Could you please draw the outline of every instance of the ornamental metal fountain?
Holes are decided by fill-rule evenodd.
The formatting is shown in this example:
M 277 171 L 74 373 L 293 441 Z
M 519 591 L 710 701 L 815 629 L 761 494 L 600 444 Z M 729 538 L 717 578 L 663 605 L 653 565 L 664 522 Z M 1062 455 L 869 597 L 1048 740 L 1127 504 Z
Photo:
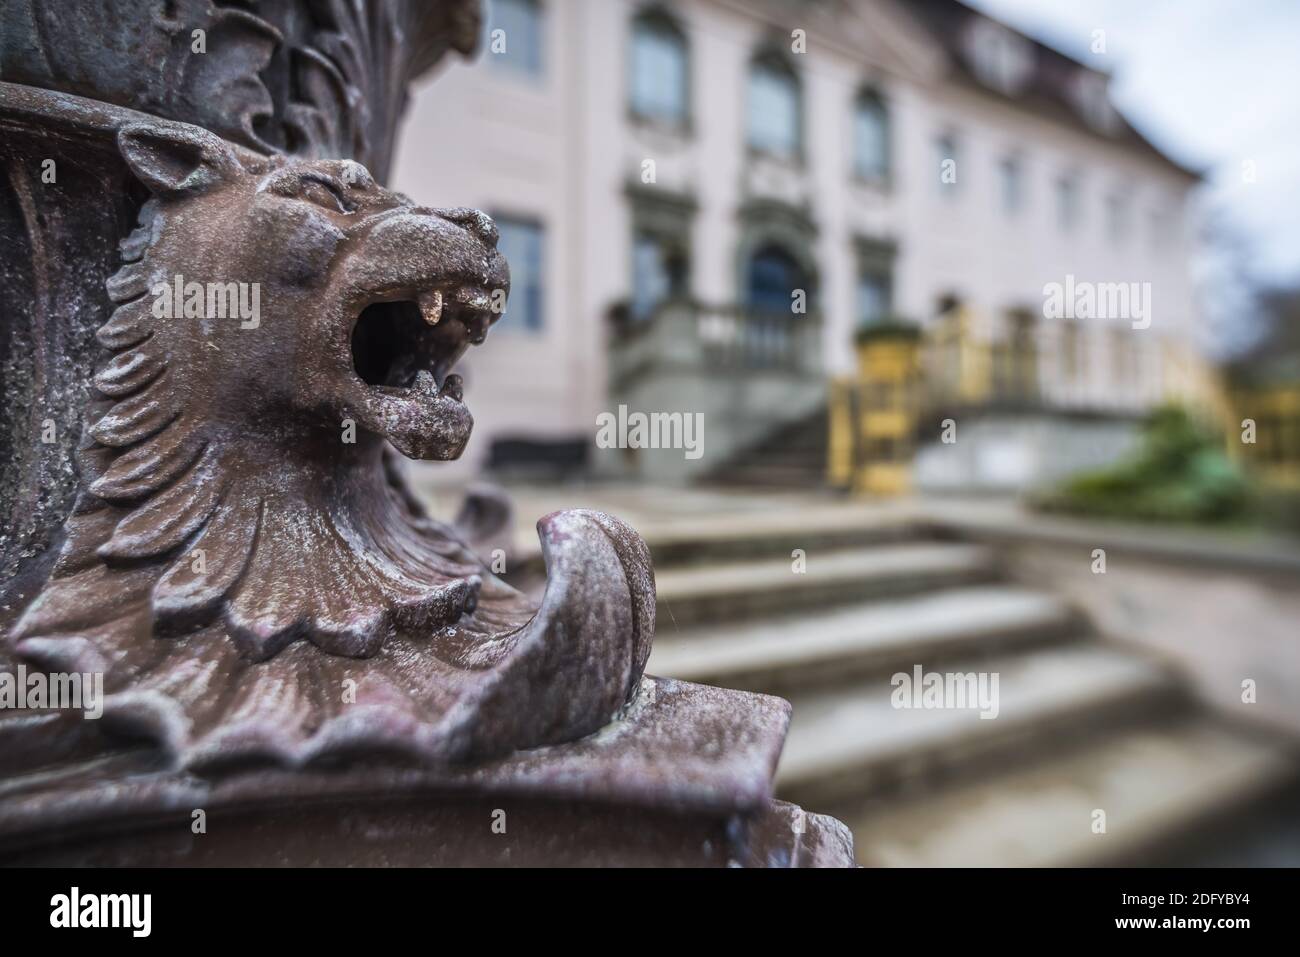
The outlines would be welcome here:
M 451 460 L 463 451 L 473 424 L 454 365 L 466 349 L 483 343 L 509 292 L 509 272 L 491 219 L 476 210 L 428 208 L 383 187 L 408 83 L 452 52 L 471 54 L 480 31 L 477 1 L 287 0 L 254 4 L 0 0 L 0 162 L 3 166 L 0 367 L 5 414 L 0 439 L 0 673 L 39 676 L 46 686 L 103 676 L 102 719 L 65 707 L 0 707 L 0 860 L 16 863 L 565 864 L 850 864 L 851 840 L 841 824 L 772 800 L 771 780 L 790 717 L 783 700 L 645 676 L 655 624 L 654 575 L 645 542 L 617 518 L 587 510 L 558 512 L 538 522 L 548 581 L 539 607 L 493 574 L 472 547 L 491 528 L 458 528 L 429 516 L 403 482 L 399 458 Z

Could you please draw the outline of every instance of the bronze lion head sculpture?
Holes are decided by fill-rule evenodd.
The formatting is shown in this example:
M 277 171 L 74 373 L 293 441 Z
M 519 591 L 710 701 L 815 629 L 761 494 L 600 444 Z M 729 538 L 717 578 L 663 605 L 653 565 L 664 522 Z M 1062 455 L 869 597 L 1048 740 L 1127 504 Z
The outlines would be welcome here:
M 449 527 L 426 516 L 403 485 L 390 449 L 420 459 L 455 459 L 469 440 L 472 422 L 454 366 L 469 345 L 481 343 L 506 301 L 510 277 L 490 218 L 472 209 L 429 209 L 381 186 L 356 162 L 259 157 L 184 123 L 147 122 L 122 126 L 116 144 L 126 167 L 149 192 L 134 230 L 121 242 L 122 265 L 105 283 L 112 313 L 96 334 L 109 356 L 93 377 L 99 396 L 89 411 L 80 461 L 82 489 L 54 570 L 13 631 L 20 655 L 50 670 L 104 671 L 109 681 L 108 718 L 160 742 L 184 763 L 259 757 L 293 764 L 349 747 L 384 745 L 439 759 L 463 759 L 576 738 L 605 724 L 636 692 L 653 632 L 653 579 L 644 543 L 623 524 L 596 512 L 558 512 L 539 523 L 550 576 L 540 610 L 496 577 Z

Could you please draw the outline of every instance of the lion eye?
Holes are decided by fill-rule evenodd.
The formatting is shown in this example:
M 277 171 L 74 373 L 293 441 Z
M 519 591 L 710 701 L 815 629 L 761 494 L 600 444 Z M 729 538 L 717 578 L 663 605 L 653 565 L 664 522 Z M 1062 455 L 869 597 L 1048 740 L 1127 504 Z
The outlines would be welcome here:
M 301 184 L 301 196 L 309 201 L 326 208 L 335 210 L 342 213 L 352 213 L 355 207 L 348 199 L 341 185 L 323 179 L 311 178 L 305 178 Z

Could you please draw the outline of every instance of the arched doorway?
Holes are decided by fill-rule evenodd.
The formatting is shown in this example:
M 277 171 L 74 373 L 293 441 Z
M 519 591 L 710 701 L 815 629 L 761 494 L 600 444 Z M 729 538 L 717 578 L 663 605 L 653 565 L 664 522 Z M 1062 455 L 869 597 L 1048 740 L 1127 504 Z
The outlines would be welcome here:
M 797 257 L 780 243 L 766 242 L 755 247 L 747 260 L 745 272 L 744 304 L 747 313 L 746 332 L 746 351 L 752 364 L 763 366 L 775 365 L 795 358 L 797 323 L 803 319 L 809 306 L 811 278 Z
M 797 259 L 786 248 L 774 243 L 767 243 L 754 250 L 749 259 L 746 280 L 746 305 L 752 312 L 772 315 L 777 314 L 794 315 L 795 293 L 801 289 L 806 295 L 808 287 L 808 277 Z

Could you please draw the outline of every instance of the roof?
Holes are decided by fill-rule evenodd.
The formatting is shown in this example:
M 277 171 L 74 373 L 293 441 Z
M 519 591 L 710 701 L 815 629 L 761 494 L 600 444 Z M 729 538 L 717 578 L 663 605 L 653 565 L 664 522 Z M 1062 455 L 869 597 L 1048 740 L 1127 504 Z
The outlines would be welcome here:
M 949 56 L 957 80 L 979 88 L 982 92 L 1043 116 L 1069 124 L 1108 141 L 1126 145 L 1189 177 L 1200 179 L 1204 174 L 1173 159 L 1154 145 L 1110 104 L 1108 92 L 1105 98 L 1113 115 L 1113 122 L 1104 128 L 1089 117 L 1078 94 L 1078 86 L 1090 78 L 1104 90 L 1109 80 L 1108 73 L 1080 61 L 956 0 L 906 0 L 897 5 L 933 37 Z M 973 27 L 980 23 L 993 24 L 1021 39 L 1029 58 L 1024 80 L 1014 93 L 1007 93 L 980 79 L 973 53 L 976 47 L 971 38 Z

